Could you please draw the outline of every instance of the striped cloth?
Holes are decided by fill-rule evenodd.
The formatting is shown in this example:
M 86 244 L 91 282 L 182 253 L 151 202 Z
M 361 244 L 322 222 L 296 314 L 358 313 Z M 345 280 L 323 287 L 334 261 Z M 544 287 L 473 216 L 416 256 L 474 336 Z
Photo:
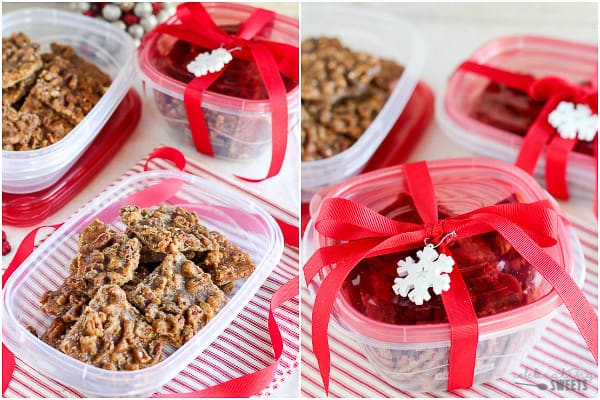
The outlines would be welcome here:
M 388 397 L 483 397 L 487 398 L 502 397 L 553 397 L 557 398 L 586 397 L 598 397 L 598 375 L 595 363 L 566 308 L 562 306 L 560 311 L 550 322 L 542 338 L 528 354 L 520 366 L 507 377 L 491 382 L 477 385 L 469 389 L 462 389 L 451 392 L 435 392 L 417 393 L 402 391 L 392 386 L 377 375 L 356 344 L 332 327 L 329 332 L 329 341 L 332 353 L 331 362 L 330 397 L 365 397 L 369 398 Z M 312 352 L 311 335 L 311 300 L 307 290 L 302 290 L 302 347 L 301 392 L 304 397 L 321 397 L 325 396 L 315 357 Z M 595 222 L 572 218 L 571 222 L 576 230 L 582 245 L 586 262 L 586 276 L 583 291 L 594 308 L 598 310 L 598 267 L 597 226 Z M 558 384 L 567 380 L 573 380 L 575 386 L 558 388 Z M 516 385 L 517 382 L 531 385 Z
M 284 283 L 298 274 L 299 257 L 297 248 L 285 246 L 282 258 L 271 275 L 259 290 L 255 296 L 226 330 L 200 355 L 171 381 L 159 390 L 160 393 L 183 393 L 197 390 L 256 371 L 272 363 L 273 353 L 267 327 L 268 310 L 272 294 Z M 284 342 L 284 351 L 279 363 L 277 372 L 269 387 L 264 389 L 258 396 L 268 396 L 297 368 L 299 360 L 299 302 L 297 297 L 277 309 L 275 316 L 280 326 Z M 5 397 L 84 397 L 81 393 L 41 374 L 17 358 L 15 371 L 9 387 L 5 393 Z M 250 198 L 273 216 L 291 224 L 297 224 L 298 216 L 269 202 L 233 178 L 224 177 L 206 170 L 192 160 L 188 160 L 185 171 L 192 174 L 221 183 Z M 116 181 L 120 181 L 129 176 L 143 171 L 145 160 L 143 159 Z M 175 169 L 170 163 L 160 160 L 153 160 L 150 164 L 150 169 Z

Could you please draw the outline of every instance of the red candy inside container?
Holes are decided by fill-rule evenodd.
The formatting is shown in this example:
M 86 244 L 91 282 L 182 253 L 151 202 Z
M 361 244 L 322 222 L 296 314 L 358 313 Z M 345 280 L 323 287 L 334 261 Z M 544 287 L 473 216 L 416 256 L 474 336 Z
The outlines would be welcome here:
M 527 93 L 497 82 L 491 82 L 487 77 L 458 69 L 450 78 L 445 95 L 440 97 L 436 105 L 436 117 L 442 129 L 452 139 L 474 152 L 511 163 L 515 162 L 525 135 L 540 113 L 546 101 L 532 99 Z M 586 89 L 597 91 L 597 46 L 536 36 L 513 36 L 494 40 L 481 47 L 470 57 L 469 61 L 511 72 L 528 75 L 536 79 L 552 76 L 560 78 Z M 595 180 L 597 137 L 593 141 L 578 140 L 573 149 L 568 155 L 566 177 L 569 193 L 579 197 L 590 198 L 593 194 L 592 186 Z M 557 176 L 545 176 L 546 150 L 537 164 L 536 176 L 559 180 Z
M 446 390 L 448 381 L 448 366 L 450 339 L 450 326 L 440 296 L 430 292 L 432 299 L 419 306 L 392 290 L 397 273 L 397 262 L 409 256 L 415 257 L 416 249 L 364 259 L 349 273 L 337 298 L 332 315 L 333 326 L 356 341 L 377 372 L 390 383 L 404 390 L 415 391 Z M 478 318 L 479 336 L 474 376 L 474 384 L 502 377 L 518 366 L 526 351 L 534 345 L 551 317 L 561 304 L 560 299 L 540 274 L 498 233 L 493 231 L 481 235 L 450 240 L 447 247 L 462 275 Z M 440 220 L 459 215 L 487 206 L 503 203 L 529 203 L 549 198 L 544 190 L 528 175 L 514 166 L 488 159 L 457 159 L 428 162 L 436 198 Z M 422 223 L 407 187 L 402 167 L 391 167 L 355 177 L 325 193 L 316 196 L 311 203 L 311 217 L 317 216 L 322 199 L 335 197 L 353 200 L 389 218 L 403 222 Z M 585 266 L 580 245 L 573 229 L 562 218 L 558 222 L 557 245 L 543 249 L 562 266 L 581 287 Z M 309 256 L 318 248 L 336 243 L 316 232 L 311 221 L 305 234 L 303 251 Z M 317 290 L 316 283 L 311 290 Z

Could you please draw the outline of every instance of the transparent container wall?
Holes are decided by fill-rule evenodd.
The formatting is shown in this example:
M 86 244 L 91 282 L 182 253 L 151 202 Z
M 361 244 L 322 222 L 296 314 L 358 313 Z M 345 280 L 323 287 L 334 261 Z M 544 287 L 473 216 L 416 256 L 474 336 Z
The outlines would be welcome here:
M 449 348 L 448 344 L 438 347 L 415 344 L 412 349 L 390 348 L 361 343 L 360 348 L 379 375 L 391 384 L 404 390 L 420 392 L 427 391 L 447 391 Z M 477 355 L 474 374 L 474 384 L 479 384 L 503 377 L 512 371 L 518 366 L 525 355 L 540 337 L 548 321 L 544 320 L 533 326 L 494 337 L 480 340 L 477 347 Z
M 256 205 L 214 184 L 190 175 L 171 171 L 153 171 L 129 177 L 74 215 L 33 253 L 7 283 L 4 294 L 3 340 L 15 355 L 36 369 L 67 385 L 88 394 L 98 396 L 138 396 L 150 394 L 167 382 L 213 342 L 254 295 L 280 259 L 283 248 L 281 234 L 273 219 Z M 46 344 L 26 330 L 32 326 L 39 335 L 43 334 L 54 318 L 42 312 L 39 300 L 45 291 L 56 289 L 68 274 L 71 260 L 77 255 L 78 234 L 97 218 L 119 231 L 124 231 L 124 226 L 119 220 L 119 211 L 122 205 L 135 204 L 145 208 L 163 205 L 180 206 L 197 213 L 201 222 L 210 230 L 218 230 L 232 242 L 247 251 L 257 266 L 256 270 L 246 281 L 238 281 L 232 293 L 228 295 L 230 302 L 197 335 L 178 350 L 170 349 L 163 360 L 152 367 L 136 371 L 107 371 L 72 359 Z
M 205 103 L 201 109 L 204 115 L 214 152 L 216 157 L 235 161 L 256 159 L 270 151 L 272 138 L 271 133 L 271 112 L 261 112 L 245 111 L 229 108 L 219 107 Z M 182 99 L 173 96 L 156 86 L 152 91 L 155 107 L 165 121 L 170 133 L 181 143 L 193 146 L 193 141 L 184 103 Z M 290 98 L 288 105 L 288 134 L 296 129 L 299 119 L 298 108 Z

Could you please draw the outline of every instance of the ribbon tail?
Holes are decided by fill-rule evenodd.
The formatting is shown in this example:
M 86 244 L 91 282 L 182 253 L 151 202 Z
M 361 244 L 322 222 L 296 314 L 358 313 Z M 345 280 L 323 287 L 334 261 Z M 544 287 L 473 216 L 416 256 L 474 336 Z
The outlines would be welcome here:
M 519 227 L 503 219 L 489 219 L 488 223 L 506 239 L 524 259 L 533 265 L 536 269 L 553 288 L 561 298 L 571 315 L 595 360 L 598 365 L 598 316 L 577 285 L 565 270 L 551 257 L 545 252 Z
M 210 136 L 202 108 L 202 98 L 204 93 L 222 74 L 227 69 L 225 68 L 220 71 L 201 77 L 194 78 L 186 87 L 184 93 L 184 101 L 186 112 L 189 122 L 192 138 L 195 146 L 198 151 L 207 155 L 214 156 L 214 154 L 210 140 Z
M 577 142 L 577 139 L 565 139 L 556 134 L 551 140 L 546 150 L 545 178 L 547 191 L 558 199 L 568 199 L 569 196 L 566 177 L 567 173 L 567 162 L 570 154 Z
M 547 101 L 536 119 L 527 132 L 522 142 L 515 165 L 532 175 L 535 173 L 536 166 L 545 146 L 549 139 L 556 130 L 547 121 L 548 116 L 556 107 L 560 100 L 560 96 L 554 96 Z
M 478 320 L 469 293 L 467 286 L 457 265 L 455 265 L 449 275 L 451 283 L 450 289 L 442 293 L 441 298 L 449 321 L 451 334 L 448 373 L 448 384 L 447 388 L 449 391 L 461 388 L 467 388 L 473 385 L 478 339 Z M 450 254 L 443 243 L 440 252 Z
M 268 94 L 271 114 L 271 132 L 272 142 L 271 163 L 266 177 L 261 179 L 250 179 L 237 176 L 240 179 L 249 182 L 259 182 L 270 178 L 278 174 L 282 167 L 287 146 L 288 126 L 288 109 L 286 89 L 276 61 L 269 49 L 260 43 L 254 42 L 249 42 L 248 47 L 252 54 Z

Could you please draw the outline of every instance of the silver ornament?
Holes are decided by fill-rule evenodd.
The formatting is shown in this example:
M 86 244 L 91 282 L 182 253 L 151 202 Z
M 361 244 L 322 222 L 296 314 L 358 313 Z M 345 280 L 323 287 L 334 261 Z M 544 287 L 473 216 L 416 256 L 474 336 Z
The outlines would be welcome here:
M 90 8 L 90 3 L 88 2 L 73 2 L 75 3 L 71 3 L 71 7 L 74 11 L 79 12 L 85 12 L 89 10 Z
M 134 2 L 120 2 L 122 3 L 118 3 L 120 8 L 123 12 L 128 12 L 132 10 L 134 8 L 135 4 Z
M 102 9 L 102 16 L 108 21 L 116 21 L 120 19 L 122 13 L 120 8 L 116 5 L 112 4 L 106 4 Z
M 120 20 L 118 20 L 110 23 L 118 29 L 122 30 L 126 30 L 127 28 L 126 24 L 122 21 Z
M 158 24 L 159 23 L 161 23 L 165 21 L 172 15 L 171 12 L 165 9 L 162 9 L 157 15 Z
M 144 30 L 142 26 L 138 24 L 134 24 L 130 26 L 129 25 L 128 32 L 134 39 L 140 39 L 142 38 L 144 34 Z
M 151 15 L 141 19 L 140 24 L 144 29 L 147 32 L 151 30 L 156 26 L 158 22 L 156 16 L 152 15 Z
M 143 18 L 152 15 L 153 9 L 151 4 L 146 2 L 142 2 L 144 3 L 137 3 L 134 8 L 134 14 L 140 18 Z

